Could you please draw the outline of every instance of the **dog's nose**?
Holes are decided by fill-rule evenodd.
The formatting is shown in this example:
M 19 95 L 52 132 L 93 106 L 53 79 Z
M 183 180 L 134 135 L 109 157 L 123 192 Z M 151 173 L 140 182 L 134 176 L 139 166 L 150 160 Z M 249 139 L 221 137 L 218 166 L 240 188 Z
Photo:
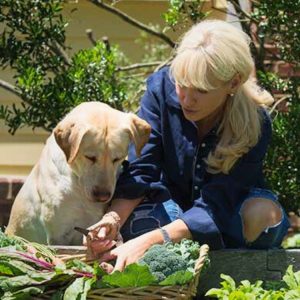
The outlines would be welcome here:
M 111 194 L 109 191 L 105 191 L 101 190 L 98 188 L 94 188 L 92 192 L 92 194 L 94 198 L 94 199 L 99 201 L 104 202 L 110 199 L 111 195 Z

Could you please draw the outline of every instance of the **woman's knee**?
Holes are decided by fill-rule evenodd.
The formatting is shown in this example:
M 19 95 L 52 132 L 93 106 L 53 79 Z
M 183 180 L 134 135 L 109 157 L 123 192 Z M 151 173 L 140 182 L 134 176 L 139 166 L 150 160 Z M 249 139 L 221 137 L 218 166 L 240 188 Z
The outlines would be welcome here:
M 253 198 L 245 201 L 241 208 L 240 212 L 243 224 L 243 231 L 244 237 L 248 242 L 252 242 L 259 237 L 259 236 L 266 228 L 271 227 L 281 222 L 283 216 L 281 208 L 278 204 L 271 200 L 266 198 Z

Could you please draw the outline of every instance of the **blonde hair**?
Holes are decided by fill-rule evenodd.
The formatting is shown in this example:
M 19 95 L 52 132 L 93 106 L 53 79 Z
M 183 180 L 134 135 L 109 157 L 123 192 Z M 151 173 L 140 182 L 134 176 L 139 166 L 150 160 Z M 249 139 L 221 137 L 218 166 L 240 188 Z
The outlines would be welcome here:
M 182 86 L 199 88 L 197 89 L 208 91 L 218 88 L 225 83 L 229 83 L 238 73 L 241 78 L 241 84 L 236 92 L 233 96 L 229 96 L 226 100 L 224 111 L 217 133 L 219 136 L 219 140 L 214 151 L 210 152 L 206 160 L 209 172 L 214 173 L 228 173 L 235 163 L 241 157 L 257 144 L 261 133 L 261 114 L 258 107 L 270 105 L 274 101 L 271 95 L 266 91 L 259 88 L 252 76 L 254 69 L 254 65 L 249 46 L 250 39 L 246 33 L 223 21 L 210 20 L 204 21 L 192 27 L 184 36 L 176 51 L 176 55 L 171 64 L 170 73 L 178 84 Z

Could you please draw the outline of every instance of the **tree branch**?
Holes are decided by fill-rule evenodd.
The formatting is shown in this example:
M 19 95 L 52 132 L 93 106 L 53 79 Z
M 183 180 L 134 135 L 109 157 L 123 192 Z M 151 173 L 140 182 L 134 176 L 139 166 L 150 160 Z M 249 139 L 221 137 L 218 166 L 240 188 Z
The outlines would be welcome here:
M 21 98 L 21 94 L 22 95 L 18 89 L 13 85 L 5 81 L 0 79 L 0 87 L 1 87 L 6 90 L 12 93 Z
M 116 15 L 128 23 L 148 33 L 157 37 L 165 42 L 170 46 L 173 48 L 175 47 L 175 43 L 166 35 L 160 32 L 154 30 L 144 24 L 133 18 L 129 16 L 123 12 L 115 8 L 110 5 L 106 4 L 101 0 L 88 0 L 97 6 L 106 10 Z
M 107 51 L 110 52 L 111 52 L 111 48 L 109 40 L 107 36 L 103 36 L 102 38 L 102 42 L 103 42 L 105 46 Z
M 156 62 L 140 63 L 138 63 L 123 67 L 117 67 L 116 71 L 127 71 L 131 70 L 138 69 L 146 67 L 152 67 L 160 65 L 163 62 L 158 61 Z
M 156 68 L 154 72 L 157 72 L 158 71 L 165 66 L 171 63 L 172 59 L 173 60 L 175 56 L 175 54 L 171 54 L 173 55 L 169 55 L 171 56 L 169 57 Z
M 86 29 L 86 33 L 88 38 L 91 42 L 94 47 L 96 45 L 96 41 L 93 36 L 93 32 L 92 29 Z
M 276 107 L 282 102 L 286 100 L 292 96 L 289 94 L 286 95 L 284 95 L 279 99 L 277 100 L 270 110 L 269 113 L 272 114 Z
M 250 14 L 249 14 L 241 8 L 241 7 L 238 0 L 229 0 L 229 2 L 233 5 L 237 12 L 238 13 L 246 18 L 250 21 L 251 21 L 256 24 L 258 24 L 257 20 L 253 19 Z
M 229 15 L 235 17 L 240 17 L 236 14 L 231 12 L 229 12 L 225 9 L 218 8 L 213 5 L 215 4 L 212 4 L 212 9 L 220 12 L 226 14 L 224 15 Z
M 251 52 L 254 58 L 255 64 L 256 69 L 260 69 L 261 65 L 258 58 L 259 56 L 259 50 L 256 46 L 256 44 L 254 40 L 253 33 L 251 29 L 251 24 L 254 23 L 256 27 L 258 24 L 257 20 L 251 17 L 252 16 L 242 9 L 238 0 L 229 0 L 229 1 L 234 7 L 236 11 L 241 24 L 243 30 L 251 37 L 252 43 L 250 43 L 250 46 Z M 243 17 L 247 19 L 246 20 L 241 18 Z
M 67 54 L 61 46 L 55 41 L 54 41 L 52 45 L 50 47 L 57 55 L 61 56 L 64 60 L 66 65 L 69 66 L 71 65 L 71 60 L 68 56 Z

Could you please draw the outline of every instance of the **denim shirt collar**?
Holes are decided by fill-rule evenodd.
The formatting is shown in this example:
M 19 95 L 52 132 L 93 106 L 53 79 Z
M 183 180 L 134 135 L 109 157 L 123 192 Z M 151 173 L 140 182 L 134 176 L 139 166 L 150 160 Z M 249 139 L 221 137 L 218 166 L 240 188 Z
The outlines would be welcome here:
M 170 95 L 166 97 L 166 102 L 168 105 L 181 110 L 181 106 L 176 92 L 175 83 L 174 79 L 171 76 L 169 72 L 167 77 L 166 75 L 166 92 Z

